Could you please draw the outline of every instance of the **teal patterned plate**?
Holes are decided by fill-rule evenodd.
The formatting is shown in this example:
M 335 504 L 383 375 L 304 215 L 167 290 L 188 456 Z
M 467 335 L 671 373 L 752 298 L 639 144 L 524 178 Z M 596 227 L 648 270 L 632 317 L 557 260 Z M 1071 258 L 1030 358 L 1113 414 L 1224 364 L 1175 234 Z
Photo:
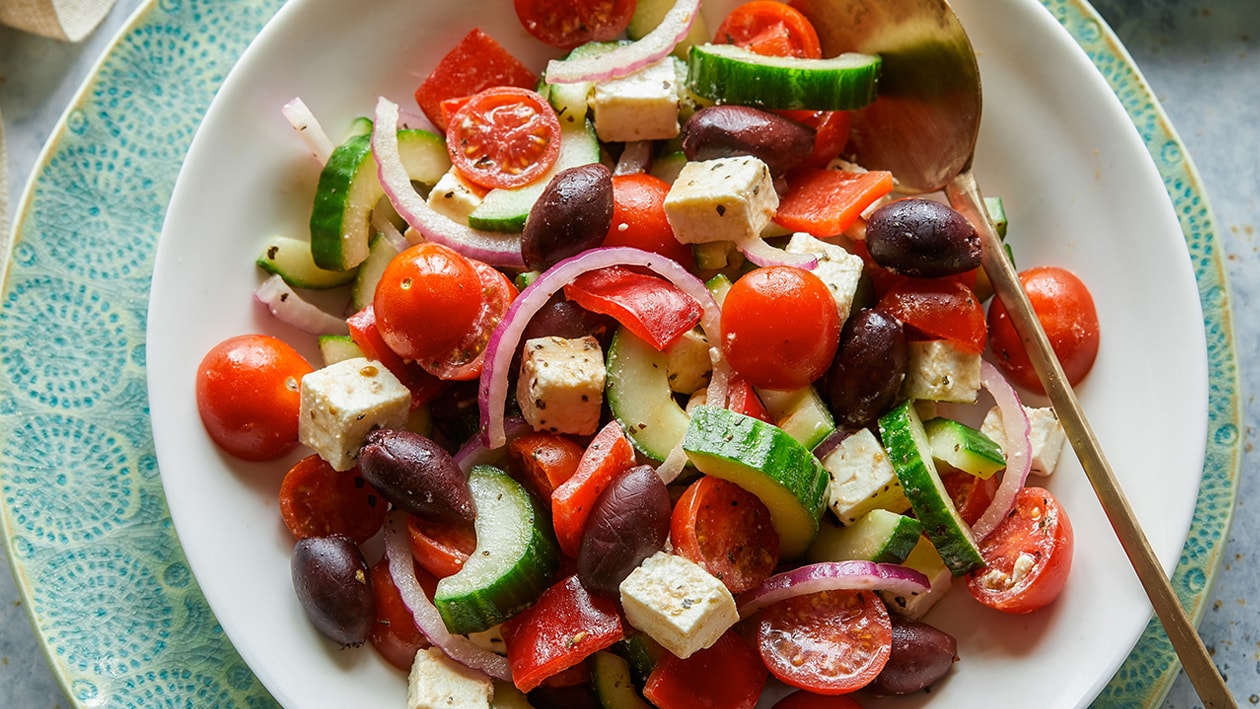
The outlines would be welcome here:
M 280 0 L 153 0 L 123 30 L 56 130 L 15 219 L 13 246 L 0 296 L 0 524 L 17 581 L 54 670 L 75 706 L 148 707 L 162 706 L 237 707 L 274 706 L 275 701 L 229 640 L 209 606 L 175 535 L 158 469 L 150 423 L 145 332 L 157 242 L 179 168 L 211 100 L 244 49 L 281 5 Z M 1195 619 L 1202 615 L 1234 508 L 1240 449 L 1240 408 L 1227 288 L 1213 220 L 1194 167 L 1150 90 L 1121 46 L 1094 11 L 1082 0 L 1041 0 L 1086 52 L 1135 124 L 1168 192 L 1193 266 L 1206 336 L 1209 392 L 1203 474 L 1187 540 L 1176 563 L 1174 586 Z M 1150 624 L 1095 705 L 1157 707 L 1171 684 L 1177 659 L 1158 626 Z

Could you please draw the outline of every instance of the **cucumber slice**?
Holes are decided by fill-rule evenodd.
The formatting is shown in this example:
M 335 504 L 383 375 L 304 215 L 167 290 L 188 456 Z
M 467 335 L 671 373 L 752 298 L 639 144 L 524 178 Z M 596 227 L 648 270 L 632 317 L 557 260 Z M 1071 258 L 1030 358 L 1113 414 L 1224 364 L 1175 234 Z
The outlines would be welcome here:
M 823 524 L 814 542 L 807 552 L 806 557 L 810 562 L 848 560 L 853 559 L 887 563 L 900 563 L 906 559 L 921 537 L 922 525 L 918 520 L 885 509 L 876 509 L 868 513 L 851 526 Z
M 555 110 L 562 126 L 577 127 L 584 125 L 589 115 L 588 99 L 594 88 L 594 82 L 579 82 L 563 84 L 547 84 L 543 75 L 539 82 L 538 93 L 546 98 Z M 565 58 L 580 58 L 597 56 L 618 46 L 623 42 L 589 42 L 572 49 Z
M 377 167 L 371 152 L 370 135 L 355 135 L 334 149 L 320 174 L 310 221 L 311 249 L 314 263 L 322 268 L 332 270 L 347 270 L 358 265 L 368 257 L 371 213 L 385 193 L 377 176 Z M 404 129 L 398 131 L 400 153 L 411 180 L 432 186 L 451 167 L 443 137 L 422 130 Z
M 660 660 L 668 654 L 667 650 L 649 635 L 643 632 L 634 632 L 622 640 L 618 646 L 618 651 L 627 661 L 634 680 L 640 686 L 644 684 Z
M 701 404 L 694 409 L 682 445 L 690 460 L 701 472 L 734 482 L 758 497 L 769 509 L 772 522 L 780 538 L 780 559 L 789 559 L 802 555 L 816 536 L 827 501 L 828 474 L 816 458 L 796 440 L 776 426 L 726 409 Z
M 733 284 L 730 278 L 725 273 L 718 273 L 709 279 L 705 284 L 707 289 L 714 298 L 720 307 L 723 302 L 726 295 L 729 291 Z M 710 242 L 714 244 L 720 242 Z
M 559 567 L 559 550 L 551 536 L 549 523 L 525 488 L 500 469 L 479 464 L 470 471 L 469 484 L 477 512 L 475 523 L 477 546 L 459 572 L 438 581 L 433 601 L 449 631 L 460 634 L 484 631 L 531 605 L 546 590 Z
M 1007 464 L 1002 450 L 991 438 L 980 431 L 952 419 L 937 417 L 924 422 L 924 427 L 929 443 L 933 458 L 982 479 L 987 479 Z
M 366 356 L 349 335 L 319 335 L 318 344 L 325 367 L 344 360 Z
M 364 135 L 370 135 L 374 125 L 373 120 L 365 116 L 359 116 L 352 120 L 345 137 L 347 139 L 355 136 Z
M 763 389 L 757 389 L 757 393 L 771 418 L 777 425 L 811 451 L 837 429 L 832 414 L 815 389 L 811 385 L 800 389 L 787 391 Z
M 776 109 L 854 110 L 874 102 L 882 62 L 878 55 L 847 53 L 828 59 L 807 59 L 763 56 L 734 45 L 703 44 L 693 47 L 689 55 L 688 87 L 699 96 L 722 103 L 730 103 Z
M 638 0 L 634 13 L 626 29 L 627 36 L 632 40 L 638 40 L 645 36 L 658 26 L 668 12 L 675 5 L 675 0 Z M 689 32 L 673 51 L 676 56 L 685 58 L 691 46 L 707 42 L 711 36 L 703 15 L 697 15 L 694 19 Z
M 632 681 L 629 663 L 623 658 L 609 651 L 599 651 L 593 655 L 591 662 L 591 680 L 599 705 L 605 709 L 651 709 L 649 705 L 639 696 Z
M 1005 238 L 1008 230 L 1008 220 L 1001 197 L 984 197 L 984 205 L 1000 237 Z
M 606 356 L 606 397 L 610 410 L 627 434 L 636 449 L 643 455 L 656 461 L 663 461 L 671 450 L 684 438 L 690 418 L 673 397 L 668 376 L 668 354 L 659 351 L 624 328 L 619 328 L 611 339 Z
M 358 266 L 351 293 L 352 305 L 356 311 L 361 309 L 372 303 L 376 288 L 389 261 L 400 253 L 390 241 L 379 234 L 371 236 L 367 258 Z
M 327 270 L 317 266 L 312 256 L 311 244 L 305 241 L 285 236 L 277 236 L 268 240 L 256 263 L 260 268 L 269 273 L 278 275 L 289 285 L 296 288 L 317 289 L 329 289 L 347 284 L 356 277 L 354 271 Z
M 687 161 L 685 154 L 680 151 L 674 151 L 660 156 L 653 160 L 648 170 L 649 174 L 662 180 L 672 185 L 675 181 L 683 166 Z
M 960 517 L 936 470 L 926 432 L 911 401 L 906 400 L 882 416 L 878 423 L 882 439 L 892 465 L 915 514 L 923 526 L 924 534 L 932 543 L 953 574 L 959 576 L 985 565 L 969 526 Z
M 600 158 L 600 149 L 593 126 L 588 120 L 579 125 L 569 125 L 562 122 L 560 151 L 556 161 L 550 170 L 537 180 L 521 187 L 494 189 L 487 193 L 481 204 L 469 215 L 469 226 L 483 230 L 510 233 L 518 233 L 522 231 L 529 212 L 552 178 L 563 169 L 599 162 Z

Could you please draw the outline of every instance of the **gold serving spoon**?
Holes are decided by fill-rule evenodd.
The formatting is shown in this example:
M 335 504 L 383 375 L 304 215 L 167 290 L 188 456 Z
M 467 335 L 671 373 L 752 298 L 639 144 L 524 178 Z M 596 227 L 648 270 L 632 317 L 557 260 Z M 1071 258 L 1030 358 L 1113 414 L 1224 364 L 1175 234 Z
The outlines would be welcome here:
M 850 50 L 882 55 L 879 100 L 854 115 L 850 147 L 863 167 L 892 171 L 902 193 L 945 192 L 951 204 L 975 225 L 983 243 L 983 266 L 1023 342 L 1038 375 L 1095 492 L 1194 687 L 1207 708 L 1238 707 L 1173 590 L 1149 542 L 1141 528 L 1055 355 L 983 203 L 981 191 L 971 168 L 981 120 L 982 90 L 977 58 L 964 28 L 945 0 L 797 0 L 793 3 L 814 21 L 826 55 Z

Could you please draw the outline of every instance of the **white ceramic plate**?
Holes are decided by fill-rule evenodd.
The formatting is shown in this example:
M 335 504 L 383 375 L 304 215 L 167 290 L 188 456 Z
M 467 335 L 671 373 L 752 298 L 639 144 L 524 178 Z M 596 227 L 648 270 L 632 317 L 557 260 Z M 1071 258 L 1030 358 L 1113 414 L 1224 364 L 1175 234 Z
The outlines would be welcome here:
M 273 233 L 303 235 L 318 169 L 278 112 L 283 102 L 300 95 L 334 136 L 356 116 L 370 113 L 379 94 L 409 106 L 413 89 L 441 55 L 472 27 L 480 26 L 537 68 L 548 52 L 527 36 L 503 3 L 342 2 L 338 0 L 304 0 L 286 5 L 249 48 L 223 85 L 193 142 L 169 208 L 157 256 L 149 315 L 147 364 L 153 427 L 163 483 L 176 530 L 201 589 L 236 648 L 274 696 L 287 707 L 340 706 L 394 708 L 404 705 L 405 680 L 370 651 L 338 651 L 306 622 L 289 582 L 290 539 L 279 518 L 275 496 L 285 464 L 247 465 L 220 454 L 201 428 L 192 394 L 195 365 L 213 344 L 236 333 L 262 331 L 277 333 L 316 358 L 312 339 L 275 323 L 250 298 L 260 276 L 252 264 L 263 239 Z M 1054 264 L 1072 268 L 1093 289 L 1102 325 L 1102 350 L 1093 372 L 1077 392 L 1162 562 L 1171 571 L 1186 537 L 1203 467 L 1207 414 L 1207 369 L 1202 314 L 1183 235 L 1157 171 L 1124 109 L 1078 45 L 1038 3 L 959 0 L 955 5 L 978 50 L 987 99 L 975 170 L 987 194 L 1003 196 L 1012 225 L 1010 239 L 1019 265 Z M 1128 654 L 1150 617 L 1150 607 L 1071 453 L 1048 484 L 1071 514 L 1078 542 L 1071 582 L 1057 604 L 1037 614 L 1013 618 L 982 609 L 960 590 L 938 605 L 928 619 L 958 637 L 961 662 L 930 694 L 897 701 L 896 705 L 1009 706 L 1013 697 L 1035 697 L 1042 707 L 1083 707 L 1102 689 Z M 709 18 L 721 18 L 722 3 L 705 8 Z

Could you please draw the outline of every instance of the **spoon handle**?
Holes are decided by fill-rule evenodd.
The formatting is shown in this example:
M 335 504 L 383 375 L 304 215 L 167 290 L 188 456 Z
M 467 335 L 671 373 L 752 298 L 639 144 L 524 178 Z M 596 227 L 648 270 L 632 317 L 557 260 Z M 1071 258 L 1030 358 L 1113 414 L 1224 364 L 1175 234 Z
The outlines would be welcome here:
M 1238 707 L 1176 596 L 1146 536 L 1142 530 L 1114 474 L 1036 315 L 983 204 L 982 196 L 973 172 L 966 168 L 944 188 L 950 203 L 975 224 L 983 243 L 983 266 L 1023 342 L 1037 373 L 1091 484 L 1186 672 L 1206 708 Z

